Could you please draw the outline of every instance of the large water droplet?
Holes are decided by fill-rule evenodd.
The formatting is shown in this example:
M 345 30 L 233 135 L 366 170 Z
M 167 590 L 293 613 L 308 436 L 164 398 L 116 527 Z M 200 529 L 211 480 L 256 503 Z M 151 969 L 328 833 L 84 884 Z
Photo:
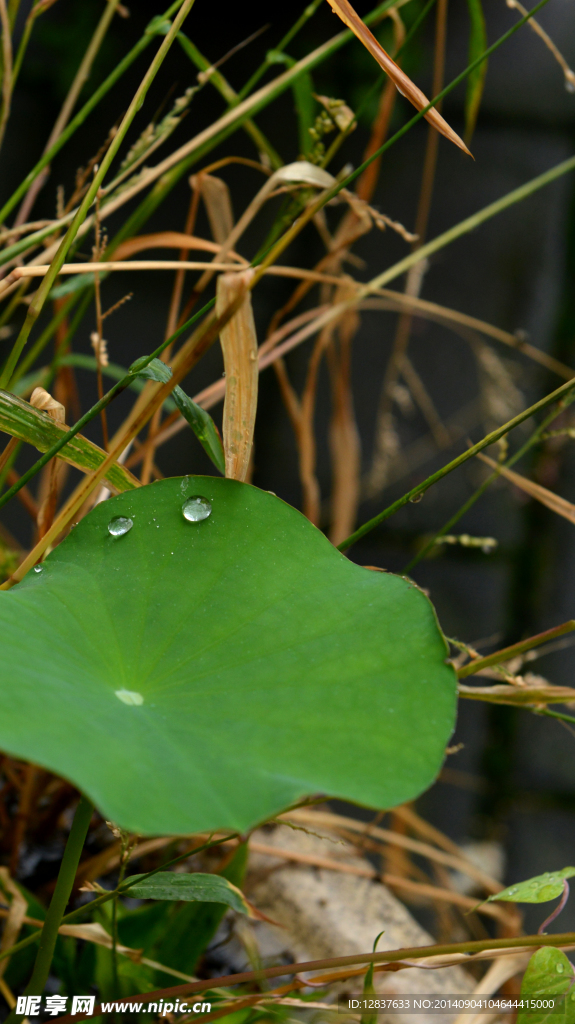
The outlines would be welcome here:
M 38 565 L 34 566 L 34 572 L 39 573 L 40 573 L 43 571 L 43 567 L 41 565 Z
M 556 965 L 556 969 L 557 973 L 563 973 L 564 971 L 564 966 L 561 962 Z
M 115 537 L 123 536 L 131 530 L 133 526 L 133 522 L 130 518 L 122 516 L 113 517 L 108 524 L 108 530 L 109 534 Z
M 206 498 L 200 495 L 195 495 L 186 500 L 182 507 L 182 512 L 185 519 L 191 522 L 199 522 L 208 518 L 212 512 L 212 506 L 210 501 Z
M 121 701 L 127 705 L 136 706 L 142 705 L 144 701 L 144 697 L 139 692 L 126 690 L 127 689 L 122 689 L 115 691 L 115 696 Z

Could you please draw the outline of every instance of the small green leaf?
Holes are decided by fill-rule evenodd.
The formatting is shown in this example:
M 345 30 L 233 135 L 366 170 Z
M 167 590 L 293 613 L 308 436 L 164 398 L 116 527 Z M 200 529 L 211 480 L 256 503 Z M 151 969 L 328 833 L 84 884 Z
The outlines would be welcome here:
M 12 589 L 0 592 L 0 748 L 68 778 L 87 794 L 108 819 L 138 834 L 184 835 L 219 828 L 244 831 L 312 793 L 328 794 L 373 807 L 391 807 L 415 798 L 436 779 L 454 724 L 458 684 L 430 600 L 410 581 L 391 574 L 373 572 L 349 561 L 299 512 L 266 491 L 229 479 L 197 476 L 162 480 L 98 504 L 38 568 Z M 198 495 L 211 510 L 209 516 L 187 519 L 183 512 Z M 108 524 L 120 515 L 134 524 L 123 536 L 110 536 Z M 143 699 L 125 702 L 126 691 Z
M 251 910 L 241 891 L 236 886 L 220 875 L 203 873 L 191 873 L 159 872 L 150 877 L 132 876 L 128 879 L 131 883 L 134 877 L 143 877 L 144 881 L 131 885 L 126 892 L 132 897 L 144 899 L 212 903 L 225 904 L 240 913 L 250 915 Z
M 520 999 L 545 1000 L 552 996 L 566 996 L 565 1014 L 559 1013 L 555 1010 L 547 1009 L 521 1010 L 517 1018 L 517 1024 L 552 1024 L 557 1021 L 561 1024 L 575 1024 L 575 993 L 573 969 L 572 964 L 561 950 L 551 947 L 542 947 L 535 952 L 529 962 L 522 981 Z
M 132 371 L 136 371 L 139 376 L 152 381 L 160 383 L 166 383 L 172 378 L 172 371 L 164 362 L 157 358 L 155 358 L 138 370 L 139 359 L 135 361 L 130 368 Z
M 156 945 L 152 951 L 146 954 L 157 962 L 188 974 L 195 974 L 198 962 L 214 936 L 227 910 L 226 905 L 214 903 L 185 903 L 169 904 L 153 902 L 143 905 L 147 908 L 165 906 L 171 907 L 172 912 L 162 934 L 156 941 Z M 233 857 L 219 873 L 239 888 L 243 885 L 248 854 L 248 843 L 240 843 Z M 134 940 L 125 944 L 138 948 L 141 944 L 136 930 Z M 162 980 L 159 976 L 159 983 L 157 987 L 161 987 Z
M 469 145 L 474 132 L 482 97 L 487 69 L 487 59 L 468 75 L 465 105 L 465 142 Z M 481 0 L 467 0 L 470 22 L 470 29 L 468 62 L 471 63 L 483 54 L 487 48 L 487 37 L 485 19 Z
M 571 877 L 575 876 L 575 867 L 568 867 L 556 872 L 548 872 L 511 886 L 489 897 L 485 902 L 498 901 L 502 900 L 517 903 L 541 903 L 550 901 L 562 895 L 564 888 L 564 880 Z
M 225 474 L 225 456 L 222 442 L 216 426 L 211 416 L 191 399 L 180 387 L 176 386 L 173 391 L 173 399 L 181 414 L 188 423 L 208 456 L 219 471 Z M 145 367 L 137 375 L 157 382 L 165 383 L 171 379 L 172 373 L 171 369 L 159 359 L 154 359 Z

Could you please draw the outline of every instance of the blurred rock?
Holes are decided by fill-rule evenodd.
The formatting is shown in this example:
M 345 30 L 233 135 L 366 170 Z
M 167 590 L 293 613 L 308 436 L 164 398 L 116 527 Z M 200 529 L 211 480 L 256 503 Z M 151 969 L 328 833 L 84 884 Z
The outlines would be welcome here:
M 290 962 L 306 961 L 357 954 L 371 950 L 377 935 L 384 930 L 378 948 L 385 949 L 429 945 L 435 941 L 415 920 L 403 904 L 380 882 L 345 873 L 281 860 L 270 854 L 251 853 L 246 891 L 257 907 L 282 926 L 281 930 L 263 922 L 256 922 L 254 928 L 262 959 Z M 474 985 L 473 979 L 460 967 L 438 970 L 408 969 L 397 972 L 374 974 L 375 990 L 388 996 L 423 994 L 439 995 L 471 992 Z M 310 854 L 339 861 L 343 864 L 371 868 L 369 862 L 360 857 L 351 845 L 334 840 L 333 836 L 312 835 L 280 825 L 272 831 L 262 830 L 254 834 L 253 841 L 302 854 Z M 421 1016 L 391 1013 L 377 1017 L 380 1024 L 421 1024 Z M 361 991 L 362 979 L 351 979 L 338 986 L 339 992 L 355 994 Z M 442 1024 L 454 1020 L 456 1015 L 433 1015 L 434 1024 Z

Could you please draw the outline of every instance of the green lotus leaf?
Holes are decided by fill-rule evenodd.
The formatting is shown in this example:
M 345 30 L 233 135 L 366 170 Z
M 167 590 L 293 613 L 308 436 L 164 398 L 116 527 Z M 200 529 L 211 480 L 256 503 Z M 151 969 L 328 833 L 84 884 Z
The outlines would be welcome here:
M 410 580 L 357 566 L 340 554 L 306 518 L 272 494 L 239 482 L 209 477 L 166 479 L 100 503 L 45 560 L 16 587 L 0 593 L 0 749 L 43 766 L 74 782 L 108 818 L 139 834 L 185 834 L 215 828 L 246 829 L 311 794 L 325 794 L 384 809 L 414 798 L 435 780 L 454 724 L 457 681 L 430 601 Z

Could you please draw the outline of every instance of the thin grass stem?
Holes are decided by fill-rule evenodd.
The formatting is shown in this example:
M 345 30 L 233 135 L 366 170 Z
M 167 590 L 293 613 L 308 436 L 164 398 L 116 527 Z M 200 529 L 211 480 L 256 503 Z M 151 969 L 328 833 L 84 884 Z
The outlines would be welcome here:
M 66 907 L 70 897 L 82 851 L 94 809 L 92 802 L 81 796 L 74 818 L 71 830 L 66 845 L 55 888 L 40 936 L 40 943 L 31 978 L 25 990 L 25 995 L 38 995 L 42 993 L 48 978 L 58 935 Z M 12 1024 L 23 1016 L 12 1011 L 6 1024 Z

